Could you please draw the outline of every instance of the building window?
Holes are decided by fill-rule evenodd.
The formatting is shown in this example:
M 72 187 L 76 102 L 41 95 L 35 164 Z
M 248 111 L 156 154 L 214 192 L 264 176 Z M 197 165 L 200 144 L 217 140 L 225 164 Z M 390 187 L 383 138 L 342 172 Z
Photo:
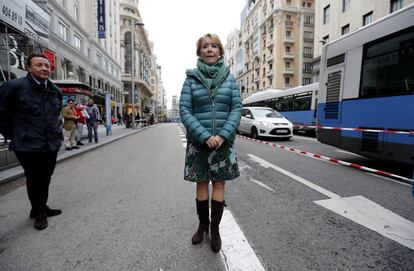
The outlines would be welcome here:
M 290 62 L 285 62 L 285 67 L 286 69 L 290 68 Z
M 65 41 L 67 41 L 67 27 L 63 24 L 60 22 L 59 21 L 58 28 L 58 33 L 61 38 Z
M 350 31 L 350 27 L 348 23 L 347 25 L 343 26 L 341 31 L 342 35 L 343 35 L 349 32 Z
M 96 56 L 96 63 L 99 67 L 101 64 L 101 55 L 97 53 Z
M 329 23 L 330 19 L 330 5 L 329 5 L 325 7 L 324 10 L 323 17 L 324 15 L 323 20 L 323 24 L 325 24 Z
M 75 1 L 74 6 L 74 16 L 75 20 L 79 20 L 79 3 L 76 3 Z
M 74 36 L 74 44 L 77 49 L 81 50 L 82 46 L 82 40 L 79 36 L 75 35 Z
M 286 38 L 291 38 L 291 31 L 286 31 Z
M 349 10 L 350 8 L 350 0 L 342 0 L 342 11 L 345 12 Z
M 390 13 L 392 13 L 402 8 L 403 6 L 403 0 L 391 0 L 390 3 Z
M 307 85 L 311 84 L 311 78 L 303 78 L 302 86 L 303 85 Z
M 313 50 L 312 49 L 314 48 L 310 47 L 303 47 L 303 53 L 304 57 L 312 58 L 313 56 L 313 52 L 312 52 Z
M 286 0 L 287 5 L 291 5 L 291 0 Z
M 288 46 L 287 45 L 285 49 L 286 53 L 290 53 L 290 47 Z
M 313 32 L 309 31 L 304 31 L 304 41 L 309 42 L 313 42 Z
M 364 26 L 372 22 L 373 16 L 373 11 L 372 11 L 364 15 L 363 16 L 363 26 Z
M 285 84 L 287 87 L 290 83 L 290 78 L 289 77 L 285 77 L 284 80 L 285 80 Z
M 314 23 L 314 18 L 313 16 L 305 15 L 304 18 L 304 24 L 307 25 L 313 25 Z
M 304 62 L 304 71 L 312 71 L 312 64 L 307 62 Z

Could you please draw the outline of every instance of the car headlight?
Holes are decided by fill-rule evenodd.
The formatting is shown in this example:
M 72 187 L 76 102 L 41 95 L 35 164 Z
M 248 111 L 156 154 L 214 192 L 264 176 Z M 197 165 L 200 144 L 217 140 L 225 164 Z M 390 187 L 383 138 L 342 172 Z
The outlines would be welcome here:
M 262 122 L 257 122 L 261 125 L 267 127 L 273 127 L 273 124 L 272 123 Z

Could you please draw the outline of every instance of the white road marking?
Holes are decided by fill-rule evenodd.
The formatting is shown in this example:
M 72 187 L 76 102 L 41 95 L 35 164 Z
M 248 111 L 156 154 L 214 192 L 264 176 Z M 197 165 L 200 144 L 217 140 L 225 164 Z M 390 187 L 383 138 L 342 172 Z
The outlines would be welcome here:
M 331 192 L 287 171 L 272 164 L 252 154 L 247 154 L 251 159 L 266 168 L 272 168 L 309 187 L 331 198 L 329 199 L 314 201 L 315 203 L 332 211 L 359 224 L 401 244 L 409 248 L 414 250 L 414 223 L 394 213 L 372 201 L 362 196 L 342 197 Z
M 258 163 L 262 166 L 266 168 L 272 168 L 293 179 L 309 187 L 330 198 L 339 198 L 340 196 L 319 186 L 312 183 L 290 172 L 272 164 L 252 154 L 247 154 L 252 160 Z
M 390 211 L 362 196 L 351 196 L 353 197 L 348 197 L 315 201 L 315 203 L 324 207 L 349 219 L 372 230 L 409 248 L 414 250 L 414 223 Z
M 391 181 L 398 184 L 407 186 L 411 187 L 413 185 L 399 181 L 397 181 L 393 179 L 383 176 L 368 172 L 366 173 L 372 176 L 384 179 L 388 181 Z
M 251 179 L 250 177 L 250 181 L 257 184 L 258 185 L 262 187 L 275 193 L 275 190 L 274 190 L 262 182 L 258 181 L 259 180 Z
M 220 254 L 225 265 L 226 270 L 230 271 L 249 270 L 263 271 L 265 270 L 259 260 L 250 246 L 246 238 L 229 210 L 225 209 L 223 213 L 222 219 L 220 225 L 220 234 L 222 241 L 222 246 Z

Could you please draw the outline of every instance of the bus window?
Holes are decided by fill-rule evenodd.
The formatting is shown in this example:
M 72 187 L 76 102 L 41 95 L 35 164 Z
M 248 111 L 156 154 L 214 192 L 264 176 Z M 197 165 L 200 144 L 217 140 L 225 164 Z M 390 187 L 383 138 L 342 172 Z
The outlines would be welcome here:
M 293 96 L 287 96 L 279 98 L 280 111 L 282 112 L 285 111 L 292 111 L 293 109 Z
M 414 64 L 414 26 L 399 32 L 378 41 L 365 45 L 364 48 L 360 97 L 383 96 L 402 94 L 409 92 L 414 92 L 414 73 L 412 72 Z
M 307 92 L 309 93 L 304 93 L 295 95 L 294 100 L 293 107 L 293 111 L 297 111 L 310 110 L 311 106 L 311 100 L 312 96 L 311 92 Z

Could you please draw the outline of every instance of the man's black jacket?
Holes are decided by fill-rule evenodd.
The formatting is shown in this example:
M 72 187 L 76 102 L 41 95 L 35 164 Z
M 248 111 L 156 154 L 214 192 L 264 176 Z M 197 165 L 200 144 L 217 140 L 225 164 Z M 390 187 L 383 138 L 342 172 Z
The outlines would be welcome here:
M 27 76 L 11 80 L 6 82 L 0 86 L 0 133 L 7 139 L 12 139 L 8 149 L 15 151 L 34 152 L 56 151 L 59 150 L 63 138 L 62 129 L 62 120 L 60 116 L 62 105 L 62 96 L 58 87 L 48 80 L 47 89 L 40 85 L 28 74 Z

